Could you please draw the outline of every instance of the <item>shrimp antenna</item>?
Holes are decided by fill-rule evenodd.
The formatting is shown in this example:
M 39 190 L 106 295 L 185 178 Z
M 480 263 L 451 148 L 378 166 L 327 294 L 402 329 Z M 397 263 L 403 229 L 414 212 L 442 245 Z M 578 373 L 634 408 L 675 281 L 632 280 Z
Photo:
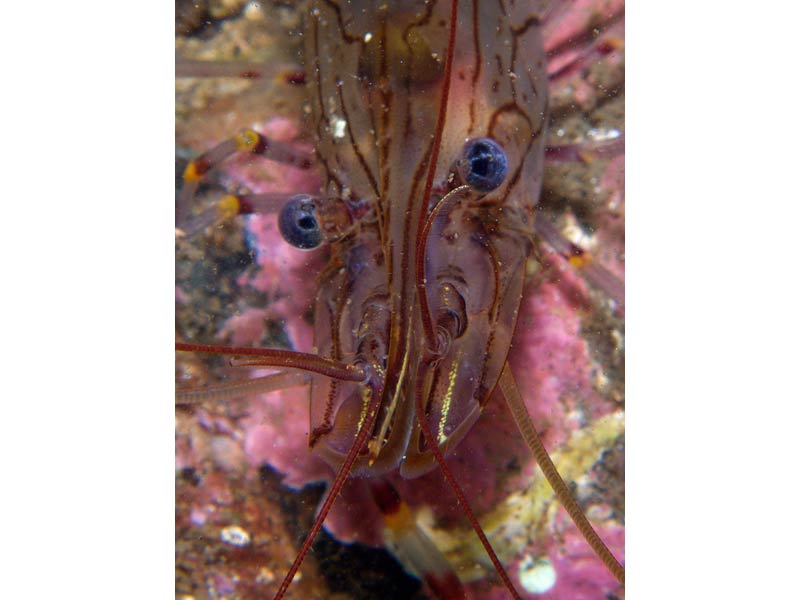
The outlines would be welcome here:
M 285 594 L 296 573 L 310 549 L 316 536 L 350 474 L 352 467 L 374 426 L 377 416 L 383 390 L 381 385 L 379 390 L 373 390 L 372 385 L 366 385 L 362 391 L 367 409 L 366 416 L 357 434 L 354 442 L 350 448 L 330 488 L 311 528 L 304 541 L 298 554 L 273 600 L 281 600 Z
M 499 385 L 511 411 L 519 430 L 529 447 L 553 490 L 584 538 L 607 568 L 620 583 L 624 585 L 625 574 L 623 566 L 619 563 L 588 521 L 564 482 L 543 445 L 524 404 L 515 380 L 506 362 L 499 379 Z

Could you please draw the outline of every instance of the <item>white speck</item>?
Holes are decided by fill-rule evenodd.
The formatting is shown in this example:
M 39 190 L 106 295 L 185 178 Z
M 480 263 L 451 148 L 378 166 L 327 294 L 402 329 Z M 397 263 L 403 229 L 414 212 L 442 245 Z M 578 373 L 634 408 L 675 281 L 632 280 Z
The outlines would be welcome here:
M 253 21 L 264 20 L 264 14 L 261 9 L 261 6 L 259 2 L 251 1 L 245 6 L 244 15 L 247 20 Z
M 363 39 L 365 43 L 367 43 L 371 40 L 373 36 L 372 36 L 371 32 L 367 32 L 364 36 Z
M 333 137 L 339 139 L 344 138 L 347 124 L 346 120 L 345 120 L 335 115 L 331 117 L 330 124 L 331 129 Z
M 614 350 L 621 351 L 624 347 L 624 337 L 616 329 L 611 332 L 611 336 L 614 341 L 616 346 Z
M 190 521 L 193 525 L 200 526 L 204 525 L 207 520 L 208 516 L 205 512 L 197 508 L 192 508 L 190 515 Z
M 566 223 L 561 232 L 568 240 L 587 250 L 593 250 L 597 244 L 596 243 L 596 239 L 592 238 L 591 234 L 584 231 L 575 218 L 570 215 L 565 219 Z
M 581 408 L 577 408 L 570 411 L 566 414 L 566 420 L 569 422 L 573 422 L 580 427 L 586 426 L 586 416 Z
M 592 128 L 587 131 L 587 136 L 594 141 L 605 141 L 615 139 L 621 136 L 621 132 L 614 128 Z
M 238 526 L 232 525 L 221 530 L 220 535 L 222 541 L 231 545 L 242 547 L 250 545 L 250 536 L 245 530 Z
M 530 555 L 526 555 L 520 565 L 519 572 L 519 580 L 524 589 L 530 593 L 539 594 L 549 591 L 556 584 L 557 576 L 555 569 L 552 564 L 548 559 L 538 559 L 534 560 Z
M 556 131 L 556 135 L 559 137 L 564 137 L 565 133 L 565 130 L 562 128 L 560 128 Z

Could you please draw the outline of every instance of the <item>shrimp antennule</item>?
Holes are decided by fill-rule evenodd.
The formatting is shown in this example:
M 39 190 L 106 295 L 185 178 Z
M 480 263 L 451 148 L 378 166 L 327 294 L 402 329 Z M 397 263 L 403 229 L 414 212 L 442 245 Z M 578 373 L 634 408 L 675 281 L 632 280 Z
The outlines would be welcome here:
M 177 342 L 176 351 L 189 351 L 213 354 L 218 354 L 259 357 L 248 362 L 247 366 L 290 368 L 325 376 L 330 378 L 345 381 L 364 382 L 368 375 L 362 366 L 344 363 L 312 354 L 269 348 L 254 348 L 181 343 Z
M 423 404 L 423 384 L 427 369 L 422 369 L 416 380 L 415 398 L 417 419 L 426 442 L 437 462 L 442 473 L 453 491 L 486 552 L 503 582 L 515 600 L 522 600 L 520 596 L 502 564 L 496 554 L 472 510 L 462 489 L 449 469 L 442 453 L 426 419 Z

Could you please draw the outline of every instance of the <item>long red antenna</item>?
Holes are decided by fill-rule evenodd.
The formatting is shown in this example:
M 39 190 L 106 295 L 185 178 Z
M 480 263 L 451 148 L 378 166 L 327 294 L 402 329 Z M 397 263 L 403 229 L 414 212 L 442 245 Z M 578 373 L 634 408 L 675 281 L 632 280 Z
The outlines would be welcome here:
M 381 400 L 382 388 L 375 393 L 371 386 L 367 385 L 364 389 L 364 393 L 370 395 L 365 419 L 332 484 L 311 528 L 304 541 L 298 554 L 275 596 L 275 600 L 281 600 L 285 594 L 296 573 L 310 549 L 316 536 L 348 477 L 355 461 L 368 436 L 373 429 Z
M 422 369 L 418 372 L 415 387 L 415 397 L 417 418 L 424 437 L 442 472 L 454 492 L 466 515 L 499 575 L 515 600 L 521 599 L 503 566 L 496 555 L 472 510 L 463 491 L 448 468 L 435 439 L 425 418 L 422 397 L 422 390 L 426 369 Z M 458 12 L 458 0 L 453 0 L 451 7 L 450 30 L 445 68 L 443 89 L 430 161 L 417 228 L 418 234 L 423 231 L 429 221 L 427 211 L 430 199 L 446 117 L 456 36 Z M 435 348 L 436 344 L 435 335 L 427 297 L 424 274 L 424 264 L 425 252 L 420 252 L 419 241 L 415 258 L 415 273 L 417 293 L 420 306 L 423 330 L 429 348 Z M 424 248 L 425 239 L 420 240 Z
M 450 27 L 448 46 L 448 50 L 446 58 L 441 102 L 439 110 L 426 182 L 419 217 L 417 231 L 421 232 L 427 219 L 427 210 L 430 200 L 445 122 L 449 95 L 457 25 L 458 7 L 458 0 L 454 0 L 451 6 Z M 428 346 L 434 349 L 436 344 L 434 331 L 426 294 L 424 279 L 424 256 L 421 256 L 417 249 L 415 261 L 417 295 L 419 299 L 424 333 Z
M 500 577 L 515 600 L 521 600 L 520 596 L 492 547 L 471 508 L 463 491 L 450 471 L 440 450 L 436 440 L 425 417 L 422 398 L 423 394 L 423 383 L 427 370 L 423 369 L 418 373 L 415 388 L 415 396 L 417 419 L 427 444 L 434 456 L 445 478 L 457 497 L 458 501 L 466 515 Z

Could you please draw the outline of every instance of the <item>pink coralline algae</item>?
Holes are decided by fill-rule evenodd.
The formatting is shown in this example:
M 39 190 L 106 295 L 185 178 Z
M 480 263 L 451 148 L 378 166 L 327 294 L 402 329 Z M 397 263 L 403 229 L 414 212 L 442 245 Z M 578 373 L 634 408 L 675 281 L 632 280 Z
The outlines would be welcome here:
M 621 311 L 600 292 L 591 288 L 566 260 L 541 245 L 530 265 L 532 275 L 526 289 L 509 360 L 533 421 L 579 501 L 616 557 L 624 561 L 624 350 Z M 487 529 L 487 533 L 520 591 L 528 598 L 590 600 L 623 596 L 623 590 L 589 548 L 557 501 L 541 485 L 541 475 L 497 391 L 473 430 L 447 460 Z M 219 509 L 237 502 L 235 489 L 253 487 L 264 464 L 279 472 L 283 484 L 297 490 L 310 483 L 332 480 L 333 469 L 308 450 L 308 391 L 301 386 L 224 403 L 198 407 L 180 418 L 176 444 L 178 470 L 203 473 L 203 482 L 191 496 L 187 527 L 224 526 Z M 549 71 L 555 76 L 551 95 L 562 113 L 551 127 L 551 144 L 588 142 L 621 134 L 624 79 L 612 81 L 624 63 L 622 2 L 578 1 L 545 28 L 547 48 L 554 52 Z M 313 352 L 312 326 L 309 322 L 316 274 L 325 262 L 324 251 L 302 252 L 287 245 L 278 234 L 275 215 L 248 216 L 245 235 L 256 266 L 238 274 L 235 311 L 217 328 L 217 339 L 201 341 L 247 346 L 262 345 L 276 326 L 291 349 Z M 556 169 L 545 187 L 541 218 L 554 218 L 563 235 L 589 249 L 600 264 L 624 281 L 624 154 L 608 157 L 590 157 L 576 166 L 578 184 Z M 506 598 L 508 592 L 499 585 L 440 472 L 436 471 L 414 480 L 403 480 L 397 473 L 388 477 L 459 571 L 472 569 L 469 597 L 480 599 Z M 350 479 L 324 524 L 338 540 L 381 546 L 383 523 L 362 479 Z M 244 159 L 225 167 L 223 177 L 253 192 L 316 192 L 320 182 L 309 172 Z M 282 141 L 294 142 L 300 133 L 292 120 L 280 118 L 265 122 L 260 130 Z M 602 29 L 588 52 L 583 46 L 570 49 L 568 41 L 593 24 Z M 541 587 L 531 590 L 521 583 L 540 564 Z M 216 584 L 222 597 L 239 588 L 233 575 Z M 564 211 L 554 197 L 578 198 L 579 209 Z M 266 370 L 233 368 L 234 377 L 256 377 Z M 262 574 L 263 594 L 274 591 L 276 583 Z M 187 291 L 177 288 L 178 303 L 188 302 Z

